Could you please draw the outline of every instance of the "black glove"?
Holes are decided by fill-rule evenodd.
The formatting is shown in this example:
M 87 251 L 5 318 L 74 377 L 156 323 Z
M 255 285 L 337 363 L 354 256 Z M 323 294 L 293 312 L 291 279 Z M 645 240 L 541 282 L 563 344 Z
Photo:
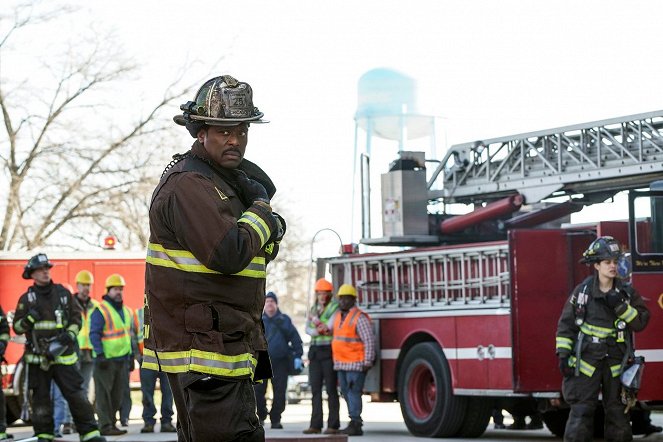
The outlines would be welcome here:
M 624 299 L 619 291 L 615 290 L 611 290 L 606 296 L 606 301 L 609 307 L 613 309 L 615 308 L 624 301 Z
M 280 242 L 284 236 L 286 232 L 286 223 L 283 217 L 281 217 L 277 212 L 272 212 L 272 214 L 275 219 L 278 226 L 277 230 L 274 233 L 271 239 L 275 242 Z
M 33 307 L 29 309 L 25 318 L 26 319 L 31 323 L 34 325 L 34 323 L 40 321 L 41 319 L 41 315 L 37 309 Z
M 0 341 L 0 359 L 4 356 L 7 346 L 7 342 L 5 341 Z
M 560 372 L 564 378 L 572 376 L 576 373 L 575 372 L 574 368 L 569 365 L 569 356 L 567 355 L 559 355 L 559 366 Z
M 95 367 L 100 368 L 98 369 L 104 370 L 108 369 L 110 365 L 110 363 L 105 357 L 102 353 L 101 355 L 97 355 L 95 359 Z
M 74 343 L 75 339 L 74 333 L 70 331 L 66 331 L 66 332 L 60 334 L 57 339 L 63 346 L 67 346 Z
M 243 193 L 246 199 L 251 202 L 261 201 L 269 204 L 270 200 L 266 190 L 263 185 L 259 183 L 259 182 L 249 178 L 243 173 L 239 173 L 237 182 L 242 190 Z

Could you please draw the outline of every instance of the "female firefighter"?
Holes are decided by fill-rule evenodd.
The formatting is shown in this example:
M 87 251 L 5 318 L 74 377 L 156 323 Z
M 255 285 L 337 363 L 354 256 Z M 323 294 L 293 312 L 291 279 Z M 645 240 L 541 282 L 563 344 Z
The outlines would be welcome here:
M 556 349 L 563 378 L 563 396 L 572 409 L 566 426 L 564 440 L 574 442 L 592 441 L 594 415 L 600 391 L 605 412 L 605 440 L 611 442 L 632 441 L 629 414 L 625 414 L 625 405 L 622 400 L 620 376 L 633 354 L 632 333 L 643 330 L 648 323 L 649 313 L 640 295 L 629 285 L 617 278 L 618 260 L 622 254 L 619 243 L 611 236 L 602 236 L 592 242 L 584 253 L 581 261 L 593 267 L 593 274 L 576 287 L 565 305 L 559 321 L 556 337 Z

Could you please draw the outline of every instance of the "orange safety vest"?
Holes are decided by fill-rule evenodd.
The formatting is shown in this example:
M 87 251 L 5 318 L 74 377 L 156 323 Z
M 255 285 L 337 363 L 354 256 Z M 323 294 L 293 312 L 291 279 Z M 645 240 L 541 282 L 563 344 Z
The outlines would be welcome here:
M 368 315 L 355 306 L 346 314 L 345 319 L 341 325 L 342 315 L 339 309 L 337 313 L 333 325 L 332 354 L 334 362 L 347 363 L 360 362 L 364 361 L 364 344 L 357 333 L 356 326 L 361 315 L 365 315 L 370 320 Z

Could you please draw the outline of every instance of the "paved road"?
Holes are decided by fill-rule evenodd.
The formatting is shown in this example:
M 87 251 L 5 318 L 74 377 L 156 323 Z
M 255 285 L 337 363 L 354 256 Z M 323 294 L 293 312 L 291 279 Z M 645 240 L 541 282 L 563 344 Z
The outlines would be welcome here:
M 359 442 L 383 442 L 387 440 L 391 441 L 416 442 L 439 440 L 440 439 L 418 438 L 410 435 L 402 421 L 399 404 L 395 403 L 370 403 L 366 396 L 363 415 L 365 421 L 364 428 L 365 434 L 362 438 L 353 437 L 349 438 Z M 268 437 L 275 438 L 305 438 L 301 431 L 308 427 L 310 412 L 310 401 L 295 405 L 288 405 L 282 420 L 284 430 L 271 430 L 269 422 L 266 423 L 266 432 Z M 533 442 L 560 440 L 545 429 L 532 431 L 493 430 L 491 422 L 490 427 L 482 437 L 478 440 L 482 442 L 501 441 Z M 171 442 L 176 441 L 176 435 L 168 433 L 141 434 L 142 423 L 141 416 L 142 408 L 137 404 L 132 410 L 128 435 L 107 438 L 109 441 L 128 442 L 154 441 Z M 32 435 L 32 428 L 24 426 L 13 426 L 8 430 L 18 440 Z M 663 442 L 663 435 L 650 435 L 646 438 L 636 438 L 647 442 L 654 441 Z M 658 425 L 663 425 L 663 413 L 652 413 L 652 419 Z M 347 422 L 347 410 L 342 402 L 341 414 L 343 425 Z M 59 440 L 70 441 L 78 441 L 78 435 L 69 435 Z M 456 441 L 477 441 L 477 439 L 452 439 Z M 507 416 L 504 423 L 509 424 L 510 420 Z

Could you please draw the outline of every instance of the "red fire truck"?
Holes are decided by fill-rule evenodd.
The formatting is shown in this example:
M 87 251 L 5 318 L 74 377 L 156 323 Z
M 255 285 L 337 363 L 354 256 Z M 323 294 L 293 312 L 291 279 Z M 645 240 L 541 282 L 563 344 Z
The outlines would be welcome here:
M 591 273 L 588 267 L 577 262 L 589 243 L 599 235 L 612 235 L 628 248 L 632 259 L 632 283 L 646 300 L 652 318 L 646 331 L 636 334 L 636 353 L 646 357 L 646 367 L 639 399 L 655 406 L 663 397 L 663 340 L 663 181 L 663 150 L 663 111 L 620 118 L 452 146 L 441 161 L 429 162 L 422 152 L 402 152 L 381 177 L 383 238 L 362 238 L 364 245 L 401 246 L 397 252 L 348 254 L 325 260 L 334 284 L 351 283 L 358 289 L 358 305 L 372 317 L 378 344 L 378 361 L 367 377 L 366 389 L 375 401 L 399 400 L 406 427 L 415 435 L 427 437 L 478 437 L 486 430 L 494 405 L 536 399 L 548 429 L 560 436 L 569 413 L 560 399 L 561 380 L 555 353 L 555 332 L 563 305 L 573 288 Z M 627 189 L 630 212 L 616 216 L 624 221 L 600 221 L 592 224 L 569 225 L 569 215 L 591 204 L 605 201 Z M 428 210 L 434 203 L 446 205 L 457 203 L 474 204 L 475 209 L 464 215 L 431 214 Z M 434 163 L 433 173 L 425 168 Z
M 104 282 L 109 275 L 119 272 L 125 279 L 127 284 L 123 295 L 125 304 L 134 309 L 143 305 L 144 289 L 145 256 L 144 252 L 125 252 L 110 250 L 95 252 L 79 252 L 65 253 L 44 251 L 55 266 L 51 270 L 53 282 L 70 285 L 76 291 L 75 276 L 81 269 L 89 270 L 95 276 L 90 296 L 98 301 L 105 293 Z M 3 366 L 2 387 L 6 397 L 7 422 L 11 423 L 19 418 L 24 398 L 24 388 L 25 378 L 20 361 L 23 354 L 24 335 L 16 336 L 12 333 L 5 356 L 6 362 Z M 40 251 L 15 253 L 5 252 L 0 253 L 0 304 L 11 321 L 19 298 L 32 283 L 32 280 L 26 280 L 21 277 L 23 269 L 29 258 Z

